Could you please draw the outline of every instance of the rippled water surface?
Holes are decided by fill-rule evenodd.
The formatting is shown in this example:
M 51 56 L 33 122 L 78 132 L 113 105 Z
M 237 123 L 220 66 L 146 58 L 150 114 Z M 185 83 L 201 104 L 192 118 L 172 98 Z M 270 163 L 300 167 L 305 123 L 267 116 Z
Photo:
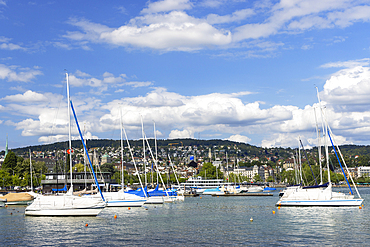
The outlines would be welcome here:
M 105 208 L 98 217 L 68 217 L 64 218 L 56 217 L 34 217 L 24 216 L 24 206 L 10 206 L 6 208 L 0 208 L 0 240 L 2 246 L 75 246 L 79 245 L 88 246 L 166 246 L 213 246 L 217 245 L 226 246 L 286 246 L 290 245 L 299 246 L 322 246 L 326 245 L 337 246 L 370 246 L 370 203 L 370 188 L 360 188 L 360 193 L 365 200 L 363 209 L 355 208 L 282 208 L 278 210 L 274 205 L 278 199 L 278 191 L 273 196 L 263 197 L 219 197 L 205 196 L 193 198 L 186 198 L 185 202 L 152 206 L 146 206 L 142 208 Z

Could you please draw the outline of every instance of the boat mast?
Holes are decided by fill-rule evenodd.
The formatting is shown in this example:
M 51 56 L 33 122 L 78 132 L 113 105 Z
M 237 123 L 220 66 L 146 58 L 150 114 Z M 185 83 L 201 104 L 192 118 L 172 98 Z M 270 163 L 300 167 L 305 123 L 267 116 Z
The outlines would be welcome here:
M 124 190 L 124 177 L 123 160 L 123 139 L 122 122 L 122 115 L 121 108 L 119 108 L 120 114 L 120 130 L 121 146 L 121 169 L 122 177 L 121 182 L 122 190 Z
M 301 157 L 300 148 L 300 144 L 298 141 L 298 153 L 299 167 L 300 177 L 302 185 L 304 185 L 304 183 L 302 175 L 302 166 Z
M 71 114 L 70 97 L 69 86 L 68 73 L 66 73 L 67 92 L 68 108 L 68 122 L 69 140 L 69 152 L 70 160 L 69 158 L 70 172 L 70 185 L 73 192 L 72 174 L 72 153 L 71 136 L 71 129 L 70 112 Z
M 143 157 L 144 169 L 144 173 L 145 177 L 144 178 L 144 183 L 146 187 L 147 185 L 147 181 L 146 166 L 146 162 L 145 147 L 144 129 L 143 124 L 143 120 L 141 115 L 142 134 L 143 142 Z
M 153 121 L 154 127 L 154 132 L 155 148 L 155 161 L 154 161 L 156 164 L 156 168 L 157 166 L 158 157 L 157 146 L 156 131 L 155 125 L 155 121 Z M 153 179 L 154 181 L 153 176 L 153 164 L 152 166 L 152 170 L 151 168 L 152 173 L 151 175 L 152 185 L 154 188 Z M 157 182 L 158 184 L 158 179 Z M 158 171 L 157 172 L 158 174 Z
M 316 112 L 315 108 L 314 107 L 314 111 L 316 126 L 315 124 L 316 128 L 318 143 L 318 153 L 319 159 L 320 175 L 320 185 L 324 184 L 323 183 L 322 170 L 321 153 L 321 144 L 320 140 L 321 138 L 320 133 L 320 129 L 318 127 Z
M 329 186 L 331 186 L 331 181 L 330 170 L 329 159 L 328 142 L 328 134 L 327 136 L 328 127 L 327 123 L 325 120 L 324 114 L 323 110 L 321 106 L 321 101 L 319 95 L 318 88 L 316 87 L 318 101 L 319 103 L 319 107 L 321 114 L 322 122 L 324 131 L 323 132 L 323 136 L 325 135 L 324 141 L 325 149 L 326 160 L 327 166 L 328 178 Z
M 86 158 L 86 152 L 84 148 L 84 177 L 85 187 L 87 190 L 87 185 L 86 176 L 87 178 L 86 171 L 86 163 L 87 165 Z M 85 133 L 85 123 L 84 125 L 84 135 Z M 86 141 L 84 138 L 84 140 L 86 146 Z
M 33 191 L 33 183 L 32 172 L 32 168 L 31 153 L 31 149 L 29 149 L 30 161 L 30 169 L 31 183 L 31 191 Z

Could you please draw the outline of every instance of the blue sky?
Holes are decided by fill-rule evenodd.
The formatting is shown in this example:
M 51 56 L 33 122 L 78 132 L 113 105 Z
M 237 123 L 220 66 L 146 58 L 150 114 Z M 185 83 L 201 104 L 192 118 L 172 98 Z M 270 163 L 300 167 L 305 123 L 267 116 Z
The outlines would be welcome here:
M 0 0 L 0 141 L 0 150 L 4 149 L 7 134 L 10 148 L 67 140 L 67 123 L 65 69 L 69 74 L 71 95 L 81 124 L 88 138 L 100 138 L 119 139 L 119 111 L 122 111 L 124 125 L 131 140 L 141 138 L 141 118 L 148 137 L 154 137 L 153 120 L 156 124 L 157 137 L 161 139 L 178 138 L 227 139 L 259 146 L 296 147 L 299 135 L 307 146 L 317 145 L 314 110 L 318 112 L 317 87 L 329 122 L 338 144 L 370 145 L 370 34 L 370 0 L 312 0 L 254 1 L 234 0 L 92 1 L 14 1 Z M 72 133 L 77 138 L 75 126 Z

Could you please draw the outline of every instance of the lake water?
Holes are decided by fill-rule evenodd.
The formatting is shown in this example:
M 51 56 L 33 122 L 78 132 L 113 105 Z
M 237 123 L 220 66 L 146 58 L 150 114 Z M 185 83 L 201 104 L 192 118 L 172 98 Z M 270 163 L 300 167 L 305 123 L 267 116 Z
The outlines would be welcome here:
M 279 210 L 274 206 L 278 199 L 278 190 L 273 196 L 261 197 L 218 197 L 206 196 L 191 198 L 185 198 L 185 202 L 160 205 L 152 205 L 141 208 L 105 208 L 98 217 L 68 217 L 64 218 L 52 217 L 36 217 L 24 216 L 24 206 L 12 206 L 0 208 L 0 246 L 127 246 L 265 246 L 322 246 L 326 245 L 339 246 L 370 246 L 370 209 L 367 205 L 370 200 L 370 188 L 359 188 L 361 195 L 365 200 L 363 209 L 356 208 L 283 208 Z

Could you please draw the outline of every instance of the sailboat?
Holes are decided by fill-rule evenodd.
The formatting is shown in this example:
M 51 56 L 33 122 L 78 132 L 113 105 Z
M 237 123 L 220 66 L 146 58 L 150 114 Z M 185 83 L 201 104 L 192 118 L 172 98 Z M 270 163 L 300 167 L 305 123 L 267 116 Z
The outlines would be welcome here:
M 69 95 L 69 90 L 68 73 L 66 73 L 67 91 L 69 127 L 69 140 L 70 170 L 70 187 L 66 194 L 48 195 L 39 195 L 25 210 L 25 215 L 30 216 L 96 216 L 106 207 L 106 203 L 102 194 L 93 168 L 81 132 L 73 106 L 72 102 Z M 91 169 L 100 192 L 101 197 L 89 196 L 79 196 L 73 195 L 72 170 L 72 159 L 71 130 L 71 123 L 70 119 L 71 109 L 73 112 L 74 116 L 81 140 L 88 157 Z
M 334 145 L 334 141 L 333 134 L 321 108 L 321 103 L 317 89 L 317 94 L 322 117 L 324 125 L 325 141 L 325 149 L 327 166 L 328 176 L 328 183 L 324 184 L 320 183 L 319 185 L 311 186 L 295 186 L 285 190 L 284 193 L 276 204 L 276 206 L 327 206 L 345 207 L 358 206 L 362 205 L 364 199 L 362 199 L 353 180 L 338 146 L 339 145 Z M 348 194 L 332 191 L 332 185 L 330 176 L 329 153 L 328 146 L 329 140 L 335 153 L 348 186 L 350 192 Z M 357 193 L 357 197 L 355 197 L 342 165 L 341 160 Z M 340 155 L 341 159 L 339 159 L 338 152 Z
M 123 135 L 122 116 L 121 111 L 120 109 L 120 113 L 121 145 L 121 188 L 119 191 L 115 192 L 103 192 L 103 195 L 107 202 L 107 207 L 141 207 L 147 200 L 145 196 L 141 196 L 125 192 L 124 185 L 124 180 L 123 159 Z M 136 163 L 135 166 L 136 168 Z

